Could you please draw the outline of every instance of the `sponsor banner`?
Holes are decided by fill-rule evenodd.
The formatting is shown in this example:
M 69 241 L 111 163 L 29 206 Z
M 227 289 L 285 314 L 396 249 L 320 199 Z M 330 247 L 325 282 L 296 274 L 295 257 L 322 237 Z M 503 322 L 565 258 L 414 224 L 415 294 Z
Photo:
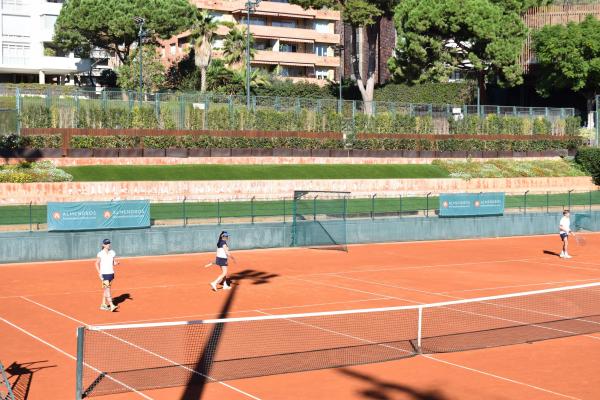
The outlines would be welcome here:
M 504 211 L 505 199 L 505 193 L 493 192 L 491 193 L 483 193 L 441 194 L 439 198 L 439 216 L 443 217 L 462 216 L 474 216 L 497 215 L 502 215 Z
M 64 230 L 94 230 L 150 227 L 150 204 L 148 200 L 136 201 L 77 202 L 49 202 L 47 205 L 47 222 L 49 231 Z

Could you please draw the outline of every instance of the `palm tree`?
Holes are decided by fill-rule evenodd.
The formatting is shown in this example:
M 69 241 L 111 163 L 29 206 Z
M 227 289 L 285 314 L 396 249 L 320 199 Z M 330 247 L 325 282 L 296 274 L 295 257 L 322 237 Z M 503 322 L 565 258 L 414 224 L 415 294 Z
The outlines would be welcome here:
M 204 10 L 197 9 L 194 22 L 191 31 L 192 40 L 194 51 L 194 64 L 200 69 L 201 75 L 201 92 L 206 92 L 206 78 L 208 66 L 210 65 L 212 54 L 212 39 L 219 25 L 217 21 Z
M 233 69 L 240 69 L 245 65 L 246 39 L 246 34 L 245 29 L 241 30 L 236 27 L 232 27 L 225 38 L 223 53 L 225 62 Z M 251 33 L 250 38 L 250 58 L 252 59 L 255 51 L 253 50 L 254 39 Z
M 251 93 L 253 88 L 256 88 L 262 86 L 271 86 L 271 78 L 270 74 L 261 69 L 256 68 L 252 70 L 250 74 L 250 81 Z M 242 82 L 246 82 L 246 69 L 244 68 L 240 70 L 234 71 L 234 78 Z

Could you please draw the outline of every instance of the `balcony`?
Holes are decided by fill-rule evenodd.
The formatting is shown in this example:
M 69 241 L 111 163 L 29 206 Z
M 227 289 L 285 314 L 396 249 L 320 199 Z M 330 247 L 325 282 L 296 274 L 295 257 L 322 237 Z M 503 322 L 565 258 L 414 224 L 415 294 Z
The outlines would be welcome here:
M 292 28 L 271 26 L 251 25 L 250 27 L 250 31 L 254 36 L 255 38 L 278 39 L 286 41 L 293 41 L 313 43 L 315 42 L 336 44 L 340 43 L 340 34 L 335 34 L 321 33 L 312 29 Z
M 265 15 L 285 17 L 312 19 L 320 19 L 337 21 L 341 20 L 339 11 L 331 10 L 311 10 L 313 9 L 304 10 L 301 6 L 285 3 L 262 1 L 253 14 L 258 15 Z M 233 13 L 237 13 L 244 12 L 246 1 L 242 0 L 229 1 L 223 0 L 192 0 L 193 4 L 200 8 Z
M 252 63 L 258 64 L 277 65 L 304 66 L 334 67 L 338 67 L 340 64 L 340 57 L 324 57 L 311 53 L 276 52 L 263 50 L 256 50 Z
M 85 59 L 65 57 L 53 57 L 49 56 L 33 57 L 9 56 L 3 56 L 0 68 L 1 72 L 20 73 L 36 73 L 41 70 L 49 74 L 65 74 L 87 71 L 91 68 L 91 63 L 89 59 Z

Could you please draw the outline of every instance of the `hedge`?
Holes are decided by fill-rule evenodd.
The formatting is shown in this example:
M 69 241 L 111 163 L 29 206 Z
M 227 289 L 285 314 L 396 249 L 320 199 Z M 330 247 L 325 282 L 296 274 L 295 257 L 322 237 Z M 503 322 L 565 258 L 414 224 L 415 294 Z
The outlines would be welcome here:
M 596 185 L 600 185 L 600 148 L 583 148 L 579 149 L 575 157 L 575 161 L 587 172 L 592 176 L 593 180 Z
M 566 140 L 568 141 L 542 140 L 521 141 L 513 140 L 495 140 L 487 141 L 479 139 L 466 140 L 452 139 L 435 140 L 423 139 L 399 139 L 384 138 L 380 139 L 358 139 L 353 141 L 351 145 L 353 149 L 374 150 L 420 150 L 443 151 L 513 151 L 517 152 L 568 149 L 576 148 L 581 145 L 580 140 L 576 139 Z
M 374 96 L 374 100 L 405 103 L 428 104 L 474 104 L 476 85 L 474 82 L 461 82 L 459 83 L 427 83 L 412 85 L 390 83 L 375 89 Z
M 553 129 L 552 123 L 548 120 L 542 117 L 529 118 L 525 117 L 507 116 L 500 116 L 491 114 L 485 116 L 469 115 L 460 120 L 448 119 L 450 134 L 471 134 L 475 135 L 496 134 L 535 135 L 548 135 L 552 134 L 559 135 L 577 136 L 580 128 L 580 117 L 568 117 L 565 119 L 556 121 Z

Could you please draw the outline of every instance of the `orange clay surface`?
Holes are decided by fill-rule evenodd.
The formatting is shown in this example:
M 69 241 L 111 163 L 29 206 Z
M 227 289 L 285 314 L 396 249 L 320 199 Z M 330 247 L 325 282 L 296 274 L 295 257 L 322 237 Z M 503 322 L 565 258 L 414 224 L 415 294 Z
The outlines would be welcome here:
M 571 246 L 572 260 L 562 260 L 555 253 L 560 247 L 559 235 L 530 237 L 349 246 L 348 252 L 307 249 L 286 249 L 243 251 L 233 252 L 238 262 L 231 265 L 231 274 L 238 275 L 233 291 L 212 292 L 207 283 L 217 275 L 217 267 L 203 268 L 214 254 L 178 255 L 157 257 L 123 258 L 117 268 L 112 295 L 120 300 L 118 312 L 100 311 L 101 289 L 92 260 L 0 265 L 0 359 L 6 368 L 18 400 L 73 399 L 75 394 L 76 327 L 83 325 L 208 319 L 217 317 L 231 293 L 236 292 L 226 316 L 234 317 L 393 306 L 445 301 L 582 284 L 600 281 L 600 234 L 588 234 L 586 247 Z M 350 399 L 409 400 L 493 399 L 600 399 L 600 332 L 572 337 L 480 350 L 418 356 L 391 362 L 211 383 L 192 396 L 182 387 L 95 397 L 101 400 L 134 399 Z M 113 243 L 116 252 L 127 243 Z

